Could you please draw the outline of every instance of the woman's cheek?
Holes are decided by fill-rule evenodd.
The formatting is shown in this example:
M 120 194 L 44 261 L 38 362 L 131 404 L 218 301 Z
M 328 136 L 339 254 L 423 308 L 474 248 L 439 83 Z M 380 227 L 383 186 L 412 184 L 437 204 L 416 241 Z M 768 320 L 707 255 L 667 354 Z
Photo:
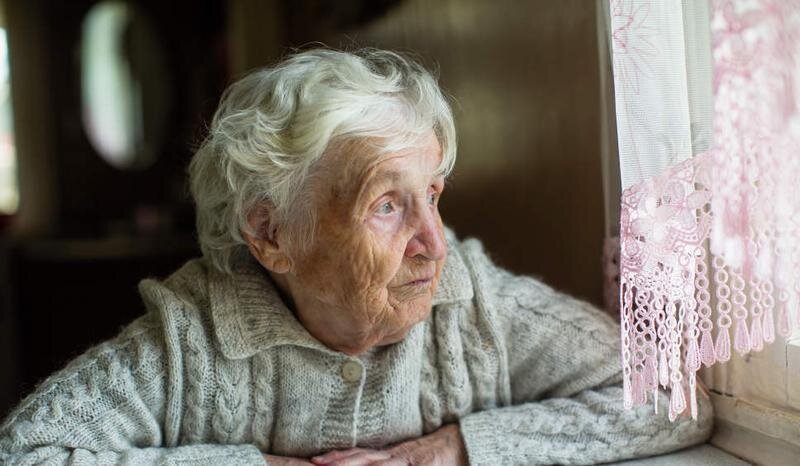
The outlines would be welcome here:
M 389 215 L 373 215 L 367 219 L 367 225 L 373 233 L 386 243 L 390 241 L 398 233 L 402 226 L 403 217 L 400 212 L 395 212 Z
M 384 288 L 397 274 L 401 266 L 406 249 L 408 232 L 404 228 L 401 214 L 368 219 L 367 224 L 371 238 L 372 254 L 376 270 L 374 276 L 373 285 Z

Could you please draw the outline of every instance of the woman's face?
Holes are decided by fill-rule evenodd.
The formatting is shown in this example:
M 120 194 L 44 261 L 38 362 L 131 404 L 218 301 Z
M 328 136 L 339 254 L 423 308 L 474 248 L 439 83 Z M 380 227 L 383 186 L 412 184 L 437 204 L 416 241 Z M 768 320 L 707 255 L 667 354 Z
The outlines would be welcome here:
M 444 185 L 444 177 L 437 172 L 442 157 L 440 145 L 432 131 L 418 148 L 378 155 L 364 144 L 345 144 L 325 156 L 313 183 L 318 212 L 318 223 L 314 245 L 301 257 L 292 257 L 292 267 L 282 280 L 291 295 L 298 318 L 311 334 L 331 348 L 351 354 L 358 354 L 372 347 L 396 342 L 402 339 L 413 325 L 425 319 L 431 311 L 432 301 L 446 256 L 446 244 L 438 204 Z

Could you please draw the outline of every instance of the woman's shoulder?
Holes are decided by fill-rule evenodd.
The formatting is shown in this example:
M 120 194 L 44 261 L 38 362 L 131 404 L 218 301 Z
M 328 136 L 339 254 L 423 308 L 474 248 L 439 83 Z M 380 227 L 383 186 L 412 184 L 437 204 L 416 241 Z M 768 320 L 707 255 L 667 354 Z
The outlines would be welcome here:
M 165 279 L 149 278 L 141 280 L 138 287 L 147 314 L 160 325 L 164 344 L 171 347 L 170 352 L 184 353 L 188 350 L 206 353 L 214 350 L 211 311 L 210 286 L 209 282 L 213 273 L 206 258 L 195 258 L 188 261 Z
M 209 267 L 206 258 L 195 258 L 189 260 L 177 270 L 164 279 L 148 278 L 141 280 L 138 287 L 145 305 L 149 311 L 163 311 L 164 306 L 181 305 L 197 308 L 207 307 L 208 299 L 208 287 Z
M 473 238 L 468 238 L 456 243 L 456 250 L 469 271 L 469 280 L 474 291 L 473 308 L 481 317 L 478 321 L 493 328 L 493 333 L 501 335 L 520 334 L 525 328 L 534 331 L 557 331 L 565 325 L 577 326 L 587 331 L 594 331 L 601 327 L 604 334 L 614 334 L 618 328 L 612 317 L 588 302 L 552 288 L 541 279 L 531 276 L 513 273 L 497 264 L 480 240 Z
M 56 426 L 73 421 L 90 410 L 108 404 L 108 393 L 119 393 L 135 391 L 151 394 L 154 386 L 159 384 L 165 374 L 164 349 L 160 323 L 151 314 L 145 314 L 127 324 L 115 337 L 93 346 L 72 360 L 68 364 L 45 379 L 14 408 L 0 426 L 0 449 L 24 444 L 34 431 L 39 435 L 51 434 L 57 431 Z
M 169 332 L 175 332 L 187 327 L 198 326 L 207 327 L 210 323 L 210 311 L 209 284 L 210 268 L 206 258 L 195 258 L 186 262 L 177 270 L 167 277 L 162 279 L 154 278 L 147 278 L 140 281 L 138 287 L 142 300 L 148 314 L 152 314 L 156 320 L 160 322 L 169 339 Z
M 448 228 L 445 233 L 451 246 L 448 259 L 463 263 L 466 272 L 460 280 L 469 283 L 479 304 L 493 308 L 500 304 L 509 305 L 506 301 L 510 298 L 524 307 L 534 306 L 559 297 L 559 293 L 545 283 L 540 279 L 528 275 L 516 274 L 502 267 L 489 251 L 485 247 L 480 239 L 473 237 L 467 237 L 462 240 L 458 240 L 453 231 Z

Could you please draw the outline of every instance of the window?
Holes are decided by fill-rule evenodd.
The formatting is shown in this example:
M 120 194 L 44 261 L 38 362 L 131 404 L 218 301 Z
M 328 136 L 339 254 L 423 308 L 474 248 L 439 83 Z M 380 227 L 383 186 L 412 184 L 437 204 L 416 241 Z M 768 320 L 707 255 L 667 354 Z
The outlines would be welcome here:
M 16 153 L 14 140 L 13 119 L 11 96 L 9 56 L 6 32 L 5 28 L 0 27 L 0 215 L 11 215 L 17 212 L 19 201 L 19 194 L 17 178 Z
M 168 74 L 162 50 L 152 20 L 128 1 L 108 0 L 96 4 L 89 10 L 83 25 L 81 52 L 81 80 L 84 124 L 89 140 L 102 158 L 116 169 L 144 169 L 154 163 L 163 138 L 168 116 Z

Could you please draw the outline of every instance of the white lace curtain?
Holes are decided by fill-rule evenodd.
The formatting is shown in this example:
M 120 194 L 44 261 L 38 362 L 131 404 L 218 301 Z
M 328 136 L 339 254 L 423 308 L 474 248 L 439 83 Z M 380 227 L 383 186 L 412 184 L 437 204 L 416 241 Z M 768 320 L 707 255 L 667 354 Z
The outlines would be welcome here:
M 741 354 L 760 350 L 778 336 L 787 337 L 800 323 L 796 312 L 800 299 L 800 94 L 800 0 L 599 0 L 602 68 L 606 62 L 613 74 L 613 93 L 605 93 L 603 101 L 616 124 L 617 148 L 609 137 L 604 146 L 609 237 L 606 253 L 610 261 L 615 244 L 619 247 L 618 289 L 610 279 L 608 296 L 615 300 L 620 317 L 625 408 L 643 404 L 662 386 L 670 390 L 670 420 L 688 408 L 696 418 L 696 373 L 700 367 L 730 360 L 732 349 Z M 615 177 L 622 191 L 617 198 Z

